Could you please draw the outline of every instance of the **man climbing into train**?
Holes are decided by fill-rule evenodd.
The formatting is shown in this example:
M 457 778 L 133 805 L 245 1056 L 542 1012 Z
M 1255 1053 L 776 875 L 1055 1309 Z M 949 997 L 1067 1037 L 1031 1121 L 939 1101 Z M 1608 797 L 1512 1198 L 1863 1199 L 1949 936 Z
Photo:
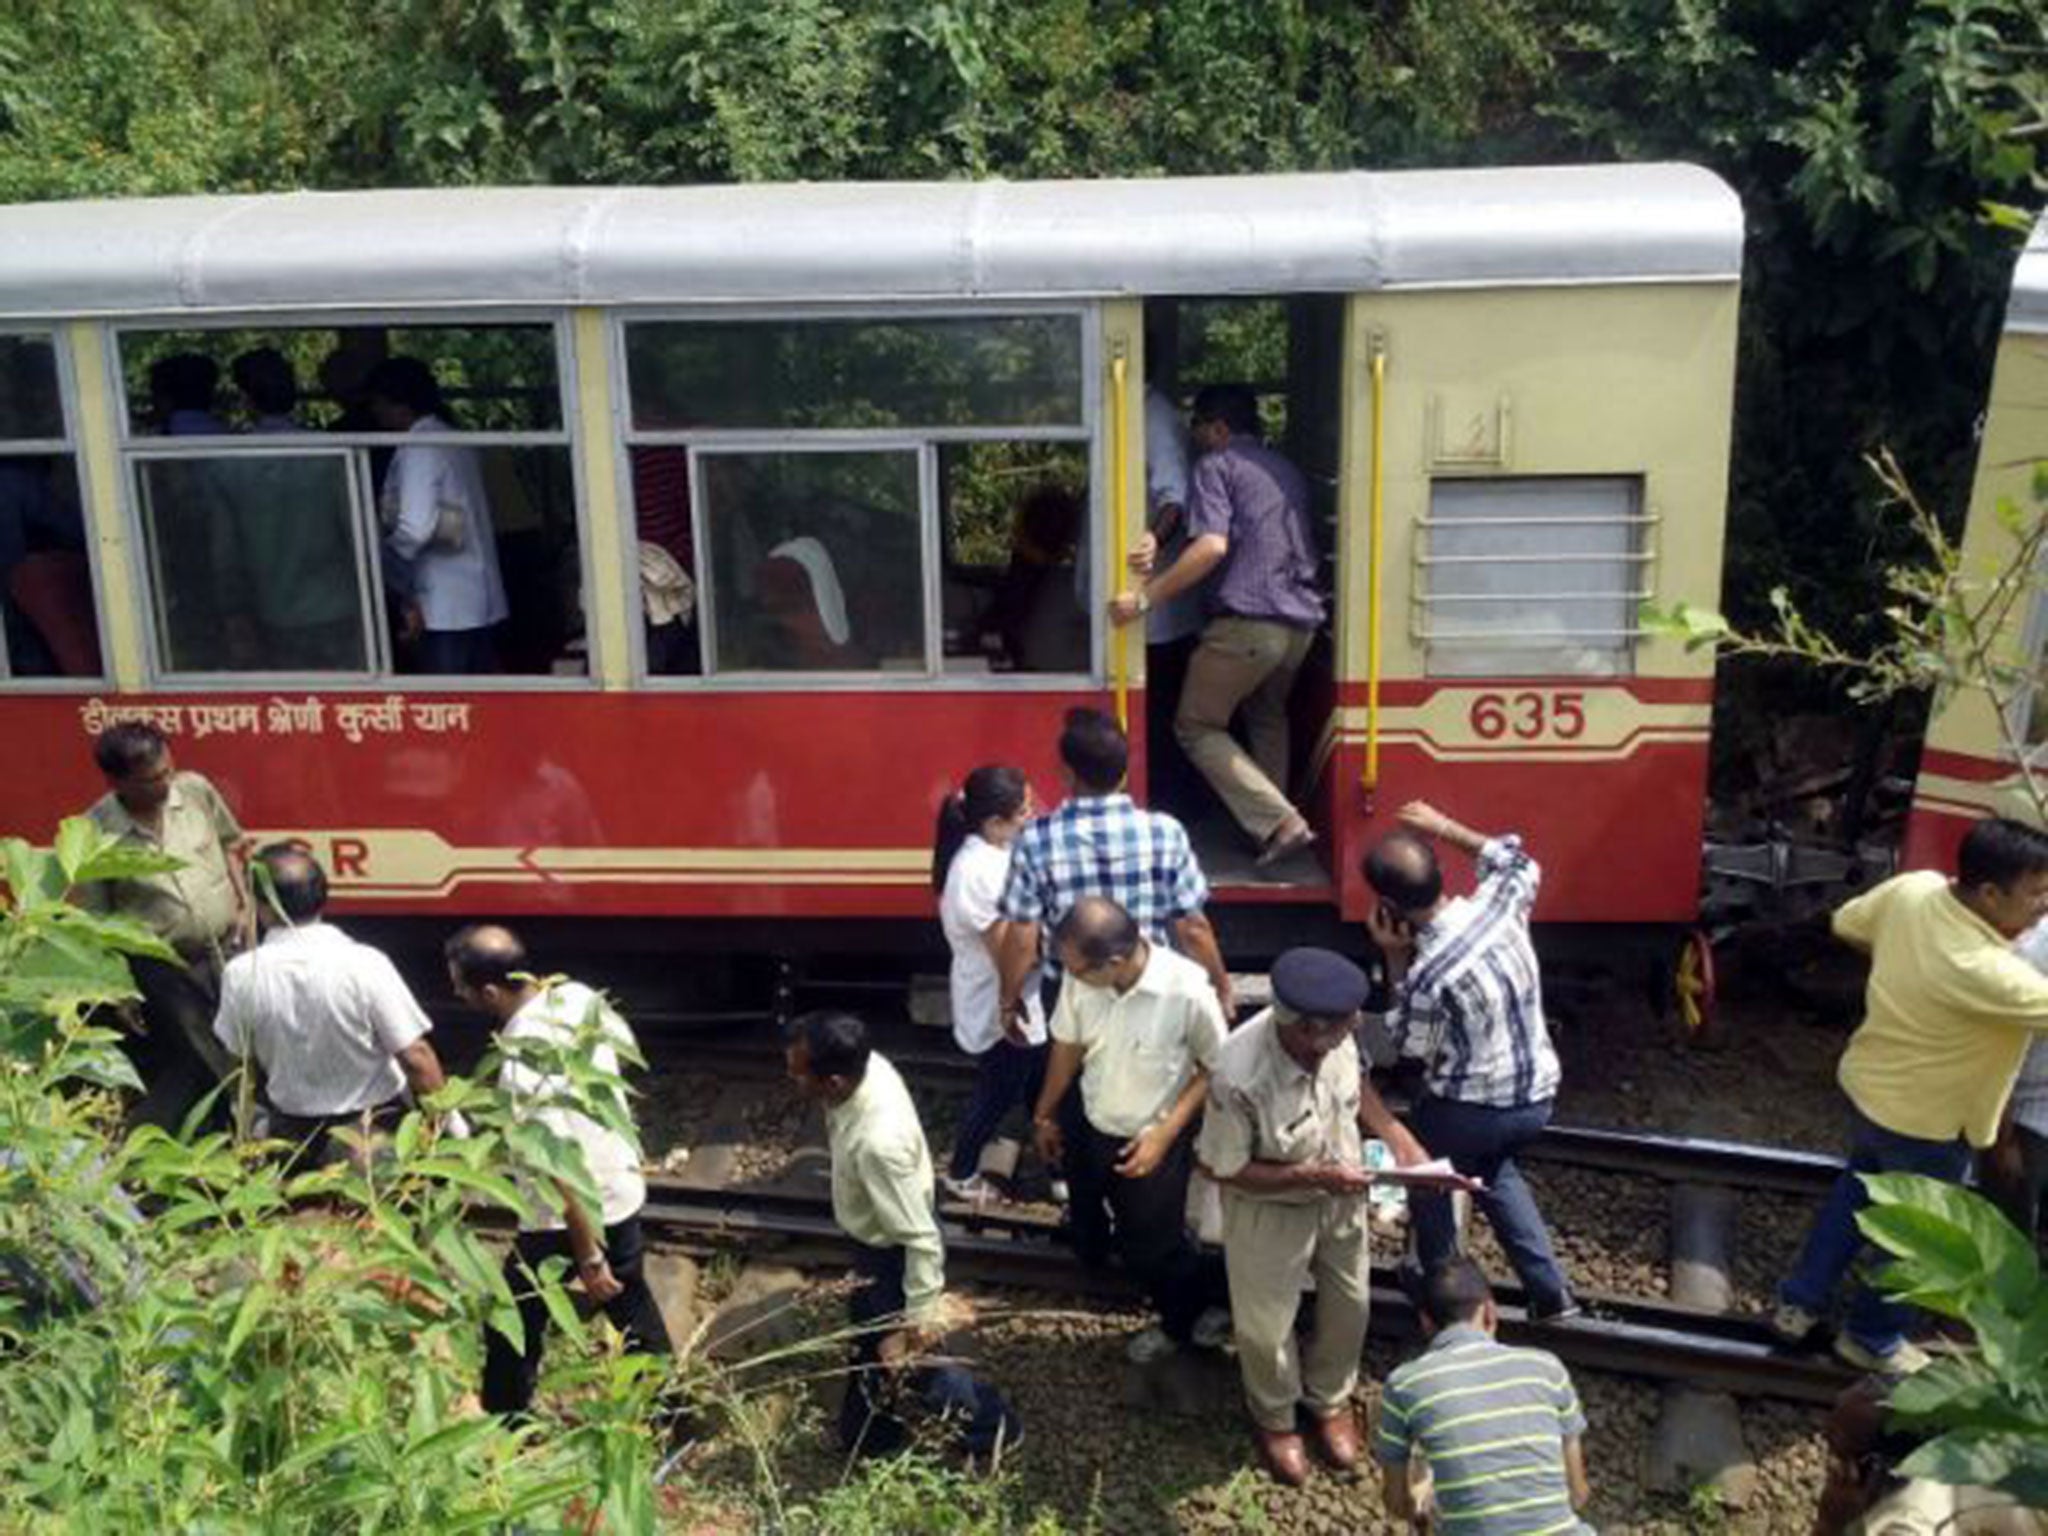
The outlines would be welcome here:
M 848 1303 L 855 1347 L 838 1426 L 842 1446 L 853 1454 L 887 1454 L 902 1448 L 910 1436 L 901 1412 L 913 1403 L 950 1425 L 964 1454 L 983 1464 L 995 1463 L 1021 1443 L 1020 1423 L 999 1394 L 955 1362 L 928 1359 L 958 1317 L 946 1304 L 943 1243 L 934 1211 L 934 1172 L 921 1122 L 900 1073 L 872 1047 L 863 1021 L 843 1012 L 817 1011 L 794 1020 L 786 1048 L 786 1071 L 799 1096 L 823 1107 L 830 1154 L 834 1221 L 855 1241 L 855 1269 L 860 1282 Z
M 1579 1314 L 1541 1216 L 1515 1156 L 1549 1121 L 1562 1070 L 1546 1024 L 1530 919 L 1542 872 L 1516 835 L 1481 835 L 1419 800 L 1397 813 L 1402 826 L 1369 850 L 1363 872 L 1379 899 L 1367 926 L 1385 960 L 1393 998 L 1385 1022 L 1396 1053 L 1423 1062 L 1423 1087 L 1407 1121 L 1420 1145 L 1393 1145 L 1399 1161 L 1419 1160 L 1423 1146 L 1483 1185 L 1474 1195 L 1523 1285 L 1533 1321 L 1561 1321 Z M 1458 1250 L 1451 1196 L 1417 1189 L 1409 1196 L 1417 1251 L 1423 1269 L 1443 1263 Z M 1476 858 L 1478 885 L 1471 897 L 1447 895 L 1433 840 L 1440 840 Z
M 1973 1148 L 1991 1147 L 2030 1041 L 2048 1030 L 2048 979 L 2014 948 L 2012 940 L 2048 914 L 2048 834 L 2007 818 L 1976 822 L 1960 843 L 1954 879 L 1929 869 L 1897 875 L 1836 910 L 1831 924 L 1836 937 L 1871 956 L 1864 1019 L 1850 1039 L 1836 1074 L 1851 1107 L 1847 1165 L 1826 1198 L 1772 1315 L 1772 1330 L 1787 1343 L 1801 1342 L 1818 1327 L 1830 1298 L 1865 1246 L 1855 1217 L 1866 1202 L 1861 1174 L 1903 1172 L 1961 1184 L 1969 1170 Z M 1930 1357 L 1904 1336 L 1909 1309 L 1859 1284 L 1834 1345 L 1837 1355 L 1860 1369 L 1898 1376 L 1923 1368 Z
M 1259 850 L 1260 865 L 1274 864 L 1312 845 L 1315 833 L 1287 795 L 1290 776 L 1288 701 L 1294 681 L 1328 612 L 1318 584 L 1318 557 L 1309 518 L 1307 482 L 1297 467 L 1262 440 L 1256 395 L 1244 385 L 1211 385 L 1198 392 L 1191 412 L 1192 440 L 1199 450 L 1186 517 L 1186 544 L 1171 565 L 1111 600 L 1111 617 L 1119 626 L 1132 623 L 1190 590 L 1204 588 L 1209 614 L 1186 674 L 1173 724 L 1176 740 Z M 1242 713 L 1250 753 L 1231 734 L 1232 719 Z

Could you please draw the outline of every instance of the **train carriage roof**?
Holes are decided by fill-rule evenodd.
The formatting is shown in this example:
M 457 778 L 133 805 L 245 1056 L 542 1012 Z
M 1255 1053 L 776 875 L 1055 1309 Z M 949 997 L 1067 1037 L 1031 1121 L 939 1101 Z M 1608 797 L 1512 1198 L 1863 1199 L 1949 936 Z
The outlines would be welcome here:
M 2043 215 L 2036 223 L 2017 263 L 2005 326 L 2007 332 L 2048 333 L 2048 215 Z
M 756 184 L 663 188 L 511 188 L 302 193 L 36 204 L 0 208 L 0 314 L 23 317 L 471 305 L 854 302 L 1368 290 L 1376 288 L 1736 280 L 1741 266 L 1742 210 L 1728 185 L 1697 166 L 1639 165 L 1094 181 Z

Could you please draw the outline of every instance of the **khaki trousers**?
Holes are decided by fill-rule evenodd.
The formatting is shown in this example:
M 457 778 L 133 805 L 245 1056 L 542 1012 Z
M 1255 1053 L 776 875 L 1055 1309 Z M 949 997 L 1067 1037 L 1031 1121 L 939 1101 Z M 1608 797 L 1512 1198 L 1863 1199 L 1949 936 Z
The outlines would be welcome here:
M 1370 1258 L 1365 1196 L 1324 1196 L 1312 1203 L 1288 1204 L 1256 1198 L 1227 1187 L 1222 1192 L 1224 1242 L 1235 1340 L 1250 1412 L 1260 1428 L 1282 1432 L 1295 1428 L 1297 1404 L 1305 1401 L 1318 1418 L 1332 1415 L 1347 1405 L 1357 1381 L 1369 1309 Z M 1305 1282 L 1312 1273 L 1316 1284 L 1314 1331 L 1303 1359 L 1297 1345 L 1294 1326 Z
M 1314 637 L 1313 632 L 1274 621 L 1222 616 L 1210 620 L 1190 661 L 1174 724 L 1175 738 L 1244 830 L 1262 844 L 1296 813 L 1285 792 L 1289 779 L 1288 697 Z M 1232 719 L 1241 709 L 1252 751 L 1248 754 L 1229 732 Z

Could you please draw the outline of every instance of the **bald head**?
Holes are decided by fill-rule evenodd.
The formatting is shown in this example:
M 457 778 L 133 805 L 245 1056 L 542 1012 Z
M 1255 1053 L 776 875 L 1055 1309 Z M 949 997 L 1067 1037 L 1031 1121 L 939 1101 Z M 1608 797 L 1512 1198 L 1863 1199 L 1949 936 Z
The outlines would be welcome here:
M 1092 895 L 1079 898 L 1058 923 L 1054 936 L 1066 965 L 1077 974 L 1119 965 L 1136 955 L 1142 944 L 1142 934 L 1135 920 L 1121 905 L 1106 897 Z
M 259 884 L 267 888 L 267 895 L 260 890 L 261 907 L 271 918 L 281 913 L 283 918 L 293 924 L 316 921 L 323 910 L 328 892 L 326 877 L 317 860 L 301 845 L 289 843 L 268 845 L 257 853 L 256 862 L 263 873 L 257 877 Z
M 461 929 L 445 943 L 444 954 L 451 981 L 458 995 L 489 1013 L 506 1016 L 522 1005 L 532 990 L 530 960 L 522 941 L 508 928 L 493 924 L 476 924 Z
M 1393 832 L 1377 843 L 1368 854 L 1363 868 L 1367 881 L 1381 898 L 1405 914 L 1419 916 L 1429 913 L 1441 899 L 1443 890 L 1442 874 L 1433 846 L 1423 838 L 1406 830 Z

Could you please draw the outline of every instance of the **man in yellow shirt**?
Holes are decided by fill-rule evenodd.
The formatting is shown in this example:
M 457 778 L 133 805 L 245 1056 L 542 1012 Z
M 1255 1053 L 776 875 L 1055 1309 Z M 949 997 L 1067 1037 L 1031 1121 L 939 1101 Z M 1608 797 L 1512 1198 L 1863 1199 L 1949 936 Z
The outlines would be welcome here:
M 1841 907 L 1832 918 L 1835 934 L 1872 957 L 1865 1016 L 1843 1055 L 1837 1076 L 1851 1104 L 1848 1164 L 1824 1203 L 1773 1314 L 1772 1327 L 1787 1342 L 1803 1339 L 1817 1326 L 1828 1299 L 1864 1246 L 1855 1217 L 1866 1201 L 1860 1174 L 1905 1171 L 1960 1184 L 1969 1169 L 1972 1149 L 1990 1146 L 2031 1036 L 2048 1028 L 2048 980 L 2014 950 L 2012 939 L 2048 914 L 2048 834 L 2008 819 L 1987 819 L 1972 827 L 1960 846 L 1955 880 L 1929 870 L 1899 875 Z M 1856 1367 L 1898 1375 L 1921 1368 L 1928 1357 L 1904 1337 L 1907 1309 L 1859 1286 L 1834 1348 Z

